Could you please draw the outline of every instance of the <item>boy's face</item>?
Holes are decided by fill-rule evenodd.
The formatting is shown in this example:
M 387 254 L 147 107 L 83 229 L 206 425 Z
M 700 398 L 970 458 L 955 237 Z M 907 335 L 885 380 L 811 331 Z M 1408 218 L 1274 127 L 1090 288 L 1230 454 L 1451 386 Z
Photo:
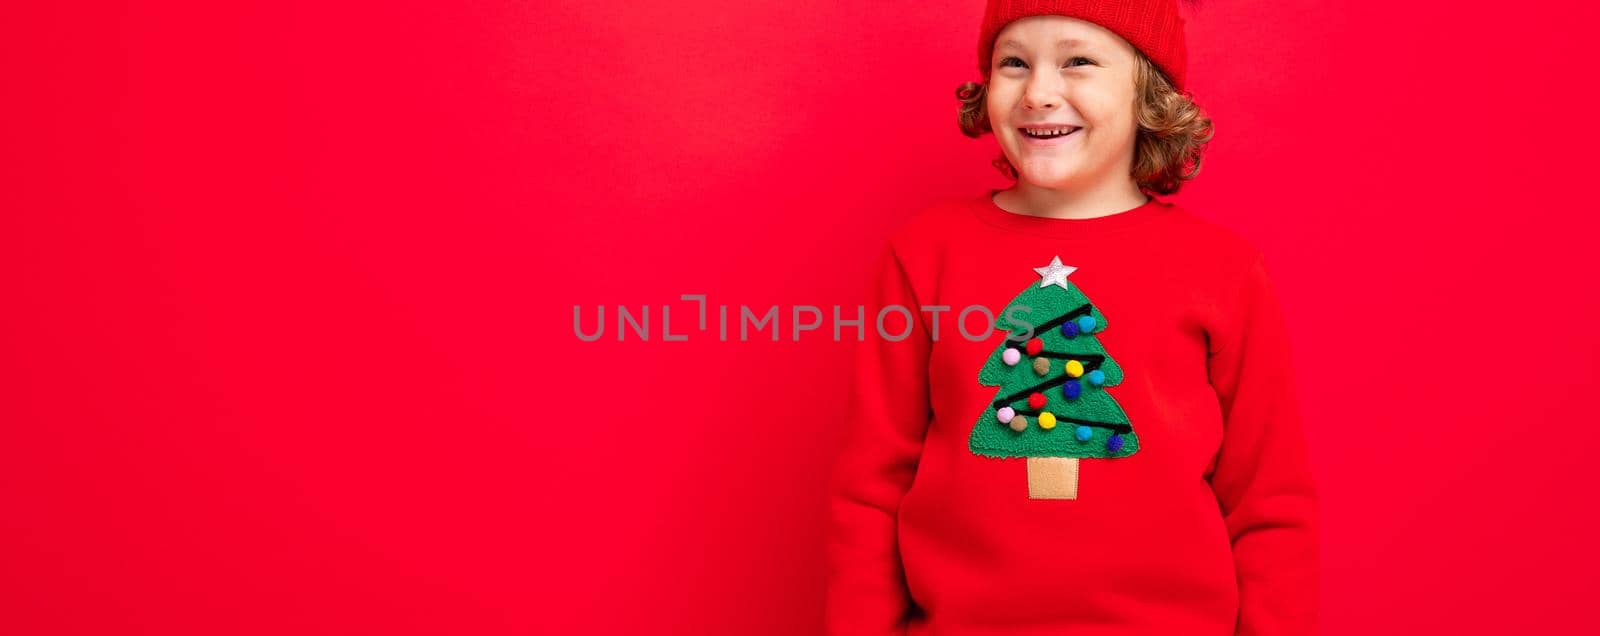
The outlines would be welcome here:
M 1136 129 L 1134 114 L 1137 51 L 1122 38 L 1095 23 L 1054 15 L 1022 18 L 1007 25 L 996 37 L 986 103 L 993 132 L 1020 178 L 1040 187 L 1081 191 L 1112 179 L 1130 179 Z M 1037 138 L 1023 129 L 1072 129 L 1064 136 Z

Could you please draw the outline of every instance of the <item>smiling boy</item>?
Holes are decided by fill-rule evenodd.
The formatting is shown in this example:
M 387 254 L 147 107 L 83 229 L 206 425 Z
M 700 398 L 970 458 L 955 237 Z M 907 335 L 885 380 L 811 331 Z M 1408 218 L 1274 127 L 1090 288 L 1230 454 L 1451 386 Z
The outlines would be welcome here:
M 1294 385 L 1290 340 L 1263 252 L 1244 238 L 1157 196 L 1174 193 L 1197 174 L 1212 123 L 1183 90 L 1186 58 L 1176 1 L 1071 2 L 990 0 L 979 34 L 979 68 L 984 79 L 958 88 L 960 129 L 971 137 L 993 133 L 1003 154 L 993 162 L 1014 186 L 933 206 L 899 229 L 885 245 L 870 283 L 871 308 L 974 305 L 1035 309 L 1042 333 L 1010 334 L 1006 320 L 988 340 L 933 339 L 924 320 L 912 320 L 909 338 L 859 343 L 846 408 L 847 442 L 831 475 L 826 624 L 828 634 L 1269 636 L 1315 633 L 1319 576 L 1317 501 Z

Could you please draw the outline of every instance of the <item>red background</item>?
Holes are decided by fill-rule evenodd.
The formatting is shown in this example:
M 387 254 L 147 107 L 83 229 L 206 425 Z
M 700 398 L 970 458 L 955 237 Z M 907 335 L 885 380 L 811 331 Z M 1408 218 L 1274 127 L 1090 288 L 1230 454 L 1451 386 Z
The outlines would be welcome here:
M 980 2 L 700 2 L 238 3 L 144 6 L 26 3 L 5 8 L 5 64 L 0 426 L 0 632 L 15 634 L 549 633 L 810 634 L 820 627 L 825 475 L 837 446 L 849 346 L 822 330 L 793 341 L 724 342 L 693 330 L 682 294 L 707 293 L 711 305 L 854 305 L 885 234 L 923 204 L 1004 184 L 987 164 L 998 147 L 957 133 L 954 87 L 971 78 Z M 1272 262 L 1291 325 L 1326 517 L 1327 634 L 1576 633 L 1597 627 L 1589 605 L 1594 574 L 1597 351 L 1593 204 L 1595 9 L 1584 3 L 1211 2 L 1190 19 L 1192 90 L 1219 127 L 1202 175 L 1175 200 L 1256 240 Z M 582 342 L 572 332 L 572 307 L 674 305 L 674 330 L 688 339 Z

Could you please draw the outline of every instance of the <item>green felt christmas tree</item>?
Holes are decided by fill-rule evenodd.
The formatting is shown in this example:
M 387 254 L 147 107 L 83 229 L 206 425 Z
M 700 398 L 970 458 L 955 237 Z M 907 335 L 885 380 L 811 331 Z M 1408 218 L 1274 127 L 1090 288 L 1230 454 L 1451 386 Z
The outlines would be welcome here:
M 1066 279 L 1077 268 L 1063 265 L 1057 256 L 1047 266 L 1035 269 L 1043 279 L 1020 292 L 1002 313 L 997 323 L 1010 334 L 994 351 L 979 372 L 980 384 L 1000 387 L 975 424 L 968 443 L 973 454 L 997 458 L 1026 458 L 1031 499 L 1077 499 L 1079 458 L 1121 458 L 1137 453 L 1140 444 L 1125 412 L 1106 388 L 1121 383 L 1123 372 L 1095 335 L 1107 329 L 1107 320 L 1080 289 Z

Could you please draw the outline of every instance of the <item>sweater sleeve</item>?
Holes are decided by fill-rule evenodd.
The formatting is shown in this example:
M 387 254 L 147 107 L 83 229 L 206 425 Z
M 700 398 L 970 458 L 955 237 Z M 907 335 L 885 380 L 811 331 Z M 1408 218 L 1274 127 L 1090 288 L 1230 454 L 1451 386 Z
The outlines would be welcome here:
M 868 281 L 869 295 L 864 316 L 865 341 L 857 342 L 846 403 L 844 446 L 833 467 L 829 488 L 829 529 L 827 547 L 826 633 L 830 636 L 904 634 L 913 603 L 906 584 L 897 542 L 897 515 L 901 499 L 912 484 L 932 412 L 927 385 L 927 366 L 931 342 L 903 264 L 890 242 L 879 257 L 875 275 Z M 880 308 L 896 305 L 906 309 L 885 312 L 881 332 L 877 320 Z
M 1319 538 L 1317 501 L 1295 388 L 1289 339 L 1283 316 L 1263 256 L 1258 252 L 1238 292 L 1231 325 L 1212 343 L 1207 367 L 1223 413 L 1224 435 L 1210 478 L 1232 543 L 1240 600 L 1237 636 L 1302 636 L 1316 633 L 1319 589 Z

